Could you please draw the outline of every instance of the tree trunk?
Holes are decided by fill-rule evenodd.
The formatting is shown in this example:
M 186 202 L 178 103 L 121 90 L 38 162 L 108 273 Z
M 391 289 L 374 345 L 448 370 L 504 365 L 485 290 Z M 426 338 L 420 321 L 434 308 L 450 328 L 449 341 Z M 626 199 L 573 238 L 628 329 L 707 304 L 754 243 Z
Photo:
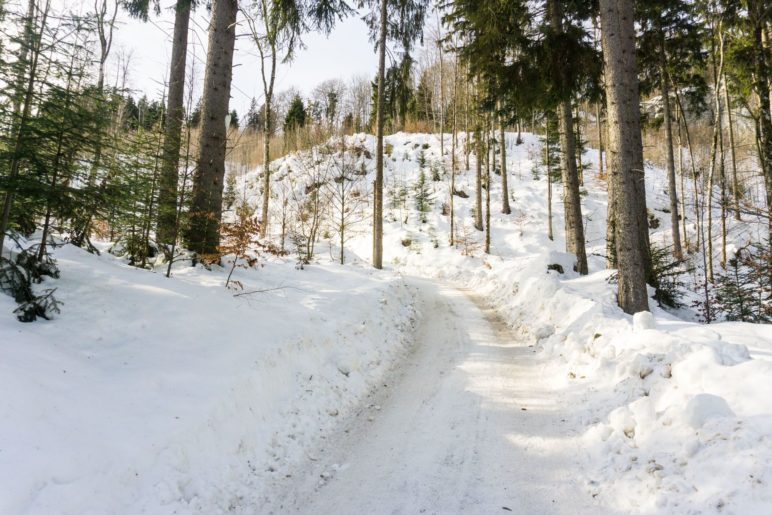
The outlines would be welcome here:
M 604 154 L 602 127 L 601 116 L 601 108 L 600 103 L 596 103 L 596 123 L 598 139 L 598 157 L 599 163 L 598 167 L 599 173 L 599 179 L 604 180 L 605 178 L 603 158 Z
M 449 244 L 453 247 L 455 240 L 455 218 L 454 207 L 455 185 L 455 179 L 457 164 L 457 140 L 458 136 L 457 125 L 457 93 L 458 71 L 458 55 L 456 52 L 456 57 L 454 65 L 452 105 L 453 113 L 452 123 L 451 160 L 450 187 L 449 207 L 450 225 Z
M 570 98 L 563 98 L 557 108 L 559 123 L 564 210 L 565 216 L 565 229 L 566 251 L 575 255 L 577 260 L 576 271 L 583 275 L 588 273 L 581 205 L 580 188 L 576 157 L 576 142 L 574 128 L 574 123 Z M 558 0 L 550 0 L 550 10 L 551 26 L 555 32 L 562 33 L 562 14 Z
M 438 19 L 438 35 L 439 37 L 437 42 L 439 58 L 439 82 L 440 104 L 439 115 L 440 113 L 440 155 L 444 157 L 444 140 L 445 118 L 444 80 L 443 54 L 442 43 L 441 22 L 439 19 L 439 10 L 437 11 Z
M 639 90 L 635 46 L 634 9 L 633 0 L 600 0 L 600 14 L 602 29 L 602 41 L 607 91 L 607 107 L 609 131 L 609 165 L 614 194 L 616 251 L 618 271 L 618 304 L 628 314 L 648 310 L 647 279 L 650 275 L 651 262 L 648 235 L 639 104 Z
M 167 100 L 166 119 L 164 130 L 164 137 L 162 165 L 159 183 L 158 212 L 156 239 L 160 245 L 172 245 L 174 236 L 177 212 L 177 191 L 179 176 L 179 164 L 181 141 L 181 131 L 184 115 L 184 105 L 187 43 L 191 4 L 191 0 L 178 0 L 176 4 L 172 52 L 169 74 L 169 95 Z
M 549 121 L 545 125 L 545 143 L 544 147 L 545 153 L 546 177 L 547 183 L 547 204 L 548 214 L 547 218 L 548 226 L 548 237 L 551 241 L 554 239 L 552 217 L 552 180 L 550 171 L 551 165 L 549 143 L 550 138 L 549 125 Z
M 504 124 L 499 116 L 500 147 L 501 172 L 502 180 L 502 214 L 511 214 L 511 210 L 509 202 L 508 177 L 506 161 L 506 137 Z
M 726 80 L 726 74 L 724 74 L 724 100 L 727 119 L 730 151 L 732 171 L 732 191 L 734 215 L 735 220 L 741 221 L 740 203 L 739 203 L 741 195 L 737 171 L 735 141 L 733 123 L 728 87 Z
M 475 131 L 476 166 L 475 200 L 474 223 L 475 228 L 479 231 L 484 231 L 483 221 L 482 200 L 482 165 L 484 157 L 484 154 L 482 138 L 482 129 L 478 126 Z
M 678 158 L 676 162 L 677 168 L 677 174 L 680 180 L 680 198 L 681 228 L 684 246 L 687 253 L 689 252 L 690 246 L 686 223 L 685 177 L 684 176 L 682 142 L 681 113 L 677 103 L 676 105 L 676 114 L 675 118 L 677 127 L 677 140 Z
M 675 164 L 673 148 L 669 84 L 667 70 L 668 63 L 667 62 L 664 33 L 660 40 L 660 87 L 662 96 L 665 134 L 666 138 L 668 190 L 670 205 L 671 228 L 673 244 L 673 254 L 677 260 L 683 260 L 683 253 L 680 234 L 678 200 L 675 171 Z
M 491 236 L 491 215 L 490 196 L 491 184 L 490 180 L 491 172 L 491 160 L 490 156 L 493 154 L 492 149 L 491 134 L 488 121 L 486 119 L 486 128 L 485 132 L 486 136 L 485 149 L 486 162 L 485 175 L 485 241 L 484 250 L 486 254 L 490 254 Z
M 384 160 L 383 156 L 384 144 L 384 104 L 385 82 L 385 61 L 387 26 L 387 0 L 381 0 L 379 47 L 377 114 L 376 155 L 376 174 L 374 190 L 373 249 L 373 266 L 377 269 L 382 269 L 383 251 L 383 190 Z
M 196 173 L 194 178 L 190 225 L 187 236 L 189 248 L 199 254 L 215 254 L 219 246 L 219 227 L 222 210 L 222 197 L 225 161 L 227 128 L 225 124 L 230 95 L 237 9 L 237 0 L 214 0 L 212 7 L 212 17 L 210 23 L 199 142 L 199 153 Z
M 272 69 L 270 91 L 266 92 L 265 99 L 263 129 L 263 187 L 262 196 L 261 215 L 260 236 L 265 237 L 267 231 L 269 220 L 270 184 L 270 179 L 271 175 L 270 166 L 271 159 L 270 154 L 271 126 L 270 116 L 273 92 L 273 86 L 275 75 L 275 65 Z

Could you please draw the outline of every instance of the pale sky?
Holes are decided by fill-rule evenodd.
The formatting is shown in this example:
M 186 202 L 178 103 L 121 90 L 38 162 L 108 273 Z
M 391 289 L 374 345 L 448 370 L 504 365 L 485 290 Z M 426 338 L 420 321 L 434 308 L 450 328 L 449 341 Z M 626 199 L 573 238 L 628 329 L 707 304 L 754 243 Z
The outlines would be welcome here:
M 355 75 L 375 76 L 377 60 L 365 23 L 357 15 L 336 25 L 329 37 L 314 33 L 308 34 L 303 38 L 306 48 L 297 52 L 294 62 L 279 65 L 276 84 L 276 92 L 294 87 L 307 94 L 319 83 L 328 79 L 339 78 L 345 81 Z M 116 63 L 119 54 L 131 52 L 130 71 L 128 86 L 138 92 L 144 92 L 150 96 L 161 97 L 161 79 L 167 75 L 171 49 L 171 35 L 173 27 L 173 0 L 161 0 L 162 12 L 160 16 L 154 16 L 146 23 L 130 19 L 125 13 L 119 14 L 120 24 L 116 30 L 111 58 L 112 82 L 115 78 Z M 246 36 L 237 40 L 231 106 L 243 116 L 253 95 L 261 104 L 262 96 L 258 54 L 252 42 Z M 194 59 L 198 64 L 196 72 L 198 85 L 196 96 L 200 95 L 200 87 L 203 80 L 207 34 L 208 13 L 203 6 L 198 8 L 191 21 L 188 61 Z M 247 26 L 238 26 L 237 34 L 247 34 Z

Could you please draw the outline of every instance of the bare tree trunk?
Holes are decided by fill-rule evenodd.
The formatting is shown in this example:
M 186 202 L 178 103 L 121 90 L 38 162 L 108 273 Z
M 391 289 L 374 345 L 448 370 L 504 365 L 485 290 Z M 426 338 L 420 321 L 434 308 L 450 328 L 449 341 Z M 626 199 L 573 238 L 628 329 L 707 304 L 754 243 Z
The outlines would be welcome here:
M 464 144 L 465 162 L 465 169 L 467 172 L 470 168 L 470 156 L 471 150 L 469 132 L 469 114 L 470 109 L 469 104 L 470 91 L 469 87 L 470 81 L 466 79 L 465 84 L 465 90 L 464 101 L 465 103 L 464 116 L 465 146 Z
M 238 8 L 237 0 L 214 0 L 209 30 L 208 49 L 202 107 L 198 163 L 193 185 L 190 226 L 187 237 L 189 248 L 199 254 L 215 254 L 219 246 L 219 228 L 222 211 L 222 197 L 225 162 L 227 129 L 225 123 L 228 109 L 231 86 L 233 53 L 235 40 L 236 17 Z
M 441 156 L 444 156 L 444 140 L 445 118 L 444 80 L 444 76 L 442 40 L 442 25 L 439 17 L 440 13 L 438 8 L 437 12 L 438 24 L 438 39 L 437 43 L 439 56 L 439 82 L 440 104 L 440 151 Z
M 651 259 L 649 250 L 639 106 L 639 91 L 635 53 L 634 0 L 600 0 L 600 16 L 602 28 L 602 41 L 607 91 L 607 107 L 609 131 L 609 165 L 614 191 L 616 251 L 618 270 L 618 301 L 621 308 L 629 314 L 648 310 L 647 279 L 650 275 Z
M 379 48 L 377 115 L 376 154 L 376 174 L 374 192 L 373 248 L 373 266 L 377 269 L 382 269 L 383 251 L 383 175 L 384 162 L 383 158 L 384 120 L 385 66 L 387 23 L 387 0 L 381 0 Z
M 547 219 L 548 223 L 548 237 L 551 241 L 554 239 L 552 217 L 552 180 L 550 172 L 551 164 L 549 145 L 550 134 L 549 129 L 549 123 L 545 123 L 545 144 L 544 148 L 545 152 L 546 177 L 547 183 L 547 203 L 548 215 Z
M 453 247 L 455 240 L 455 218 L 454 207 L 455 185 L 455 180 L 457 165 L 457 116 L 457 93 L 458 71 L 458 53 L 455 58 L 453 80 L 453 88 L 452 105 L 453 113 L 452 124 L 451 159 L 450 188 L 449 207 L 450 225 L 449 244 Z
M 598 150 L 599 168 L 598 166 L 599 174 L 599 179 L 604 180 L 605 178 L 603 158 L 604 158 L 603 135 L 601 117 L 601 109 L 600 102 L 596 104 L 596 121 L 598 140 Z
M 491 184 L 490 180 L 491 172 L 491 154 L 495 155 L 495 153 L 491 152 L 491 140 L 488 121 L 486 119 L 486 130 L 485 128 L 486 139 L 485 144 L 486 150 L 485 154 L 486 158 L 485 185 L 485 253 L 490 255 L 491 235 L 491 217 L 490 194 Z
M 484 152 L 482 138 L 482 128 L 478 125 L 475 131 L 476 174 L 475 195 L 474 227 L 479 231 L 484 231 L 483 221 L 482 200 L 482 165 L 484 157 Z
M 732 191 L 734 215 L 735 220 L 741 221 L 740 200 L 741 195 L 737 171 L 736 154 L 734 132 L 732 114 L 727 82 L 726 79 L 726 74 L 724 74 L 724 101 L 727 118 L 729 141 L 731 159 L 732 173 Z
M 673 252 L 676 259 L 683 260 L 683 253 L 680 234 L 678 206 L 678 199 L 676 181 L 671 118 L 670 97 L 670 91 L 667 71 L 668 65 L 666 55 L 664 34 L 660 40 L 660 87 L 662 96 L 667 155 L 667 166 L 668 190 L 670 206 L 671 229 L 673 244 Z
M 677 166 L 677 174 L 680 180 L 680 200 L 681 226 L 684 246 L 687 252 L 689 252 L 689 240 L 686 223 L 686 215 L 685 184 L 683 161 L 681 118 L 681 112 L 676 103 L 677 144 L 678 154 L 678 158 L 676 162 Z
M 500 151 L 502 186 L 502 214 L 511 214 L 511 210 L 509 202 L 508 177 L 506 158 L 506 137 L 504 124 L 499 116 Z
M 175 10 L 175 19 L 171 60 L 169 74 L 169 95 L 167 101 L 166 119 L 164 129 L 164 136 L 162 165 L 159 184 L 158 213 L 156 240 L 159 245 L 171 245 L 174 236 L 177 213 L 177 190 L 179 178 L 179 165 L 181 141 L 181 132 L 184 114 L 185 81 L 188 31 L 191 8 L 191 0 L 177 0 Z
M 561 101 L 557 108 L 559 124 L 561 151 L 561 161 L 565 223 L 566 251 L 577 256 L 576 271 L 585 276 L 588 272 L 585 244 L 578 171 L 576 164 L 576 144 L 571 103 L 570 99 L 566 98 Z M 555 0 L 549 0 L 550 16 L 552 29 L 558 33 L 562 33 L 562 14 L 559 2 Z
M 575 143 L 576 167 L 579 186 L 584 186 L 583 173 L 581 143 L 581 121 L 579 113 L 579 107 L 577 104 L 574 115 Z

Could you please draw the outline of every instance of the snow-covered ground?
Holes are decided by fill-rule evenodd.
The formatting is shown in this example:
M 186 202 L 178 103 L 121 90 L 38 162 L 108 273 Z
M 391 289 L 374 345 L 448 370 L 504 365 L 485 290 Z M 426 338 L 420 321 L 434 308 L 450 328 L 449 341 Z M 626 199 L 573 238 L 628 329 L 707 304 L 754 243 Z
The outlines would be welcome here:
M 224 288 L 225 271 L 208 272 L 200 268 L 178 271 L 171 280 L 160 274 L 130 268 L 108 253 L 96 258 L 68 245 L 56 253 L 63 275 L 57 283 L 63 314 L 54 321 L 24 324 L 14 321 L 11 298 L 0 297 L 3 319 L 0 323 L 0 514 L 208 513 L 251 512 L 267 476 L 283 473 L 287 464 L 297 461 L 317 438 L 350 412 L 408 348 L 415 318 L 413 292 L 400 277 L 357 268 L 311 267 L 301 272 L 288 263 L 235 272 L 246 290 L 276 288 L 281 289 L 237 297 Z
M 0 296 L 0 392 L 0 513 L 169 513 L 352 512 L 488 513 L 506 508 L 525 513 L 574 512 L 768 513 L 772 508 L 772 328 L 734 322 L 697 325 L 689 308 L 672 313 L 652 305 L 652 315 L 625 316 L 616 306 L 609 272 L 604 269 L 605 189 L 595 170 L 596 152 L 586 153 L 584 210 L 591 275 L 578 277 L 564 248 L 559 185 L 554 195 L 555 242 L 546 237 L 546 189 L 538 139 L 530 134 L 517 146 L 511 133 L 507 140 L 512 214 L 502 215 L 499 176 L 492 175 L 492 254 L 482 254 L 482 235 L 471 227 L 474 173 L 461 170 L 456 185 L 471 198 L 455 197 L 456 222 L 468 245 L 448 246 L 447 179 L 430 181 L 441 155 L 437 136 L 398 133 L 387 139 L 392 151 L 386 162 L 385 271 L 370 271 L 369 204 L 361 204 L 362 220 L 350 230 L 346 266 L 332 264 L 337 239 L 332 228 L 322 228 L 315 262 L 299 271 L 291 258 L 267 258 L 263 268 L 235 272 L 246 291 L 270 290 L 238 297 L 223 287 L 226 271 L 178 266 L 172 279 L 129 267 L 108 253 L 95 258 L 69 246 L 56 251 L 63 277 L 54 284 L 65 303 L 57 320 L 24 325 L 15 321 L 11 299 Z M 312 167 L 294 156 L 277 161 L 274 191 L 292 205 L 314 180 Z M 651 238 L 668 241 L 663 171 L 648 169 L 648 204 L 661 223 Z M 432 206 L 423 223 L 414 201 L 420 155 L 425 159 Z M 353 136 L 348 145 L 370 149 L 351 159 L 364 169 L 362 192 L 371 181 L 373 137 Z M 259 201 L 258 169 L 239 177 L 249 201 Z M 758 224 L 729 222 L 731 242 L 739 247 Z M 483 312 L 452 288 L 461 287 L 497 314 Z M 565 273 L 546 270 L 548 264 L 560 264 Z

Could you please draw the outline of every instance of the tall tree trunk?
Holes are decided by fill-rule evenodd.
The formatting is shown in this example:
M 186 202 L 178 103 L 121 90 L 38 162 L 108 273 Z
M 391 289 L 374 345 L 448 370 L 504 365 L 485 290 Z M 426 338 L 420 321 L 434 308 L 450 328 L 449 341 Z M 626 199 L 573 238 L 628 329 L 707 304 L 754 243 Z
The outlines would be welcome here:
M 682 140 L 681 117 L 681 113 L 677 103 L 676 105 L 676 115 L 675 117 L 677 129 L 677 140 L 678 158 L 676 162 L 677 168 L 677 174 L 680 180 L 680 197 L 681 228 L 684 246 L 688 254 L 690 246 L 686 223 L 685 179 L 684 175 Z
M 270 79 L 270 84 L 267 89 L 265 95 L 264 117 L 263 124 L 263 169 L 264 167 L 261 213 L 261 220 L 260 233 L 261 237 L 265 237 L 267 231 L 269 220 L 270 184 L 271 174 L 270 165 L 271 161 L 270 152 L 271 130 L 271 108 L 273 97 L 273 91 L 275 79 L 276 60 L 275 56 L 276 52 L 272 51 L 272 65 Z
M 628 314 L 648 310 L 647 279 L 650 275 L 651 262 L 648 235 L 639 104 L 639 90 L 635 46 L 634 9 L 633 0 L 600 0 L 600 16 L 602 28 L 602 41 L 607 91 L 607 107 L 609 131 L 609 166 L 614 192 L 616 250 L 618 271 L 618 304 Z
M 727 119 L 729 140 L 730 151 L 732 171 L 732 190 L 734 217 L 736 221 L 741 221 L 740 202 L 741 195 L 737 171 L 735 143 L 733 123 L 730 100 L 726 78 L 726 74 L 724 74 L 724 102 Z
M 482 167 L 484 156 L 484 152 L 482 138 L 482 129 L 479 125 L 479 119 L 475 132 L 476 173 L 475 194 L 474 227 L 479 231 L 484 231 L 483 221 L 482 198 Z
M 579 187 L 584 186 L 583 175 L 582 152 L 581 120 L 580 117 L 578 103 L 575 107 L 575 111 L 573 117 L 573 123 L 575 131 L 575 149 L 577 173 Z
M 199 254 L 215 254 L 219 246 L 219 228 L 222 211 L 222 196 L 225 167 L 226 139 L 227 133 L 226 122 L 230 95 L 237 9 L 237 0 L 214 0 L 212 7 L 212 17 L 210 22 L 199 141 L 199 153 L 196 173 L 194 177 L 190 225 L 187 236 L 189 248 Z
M 444 78 L 443 53 L 442 44 L 442 25 L 439 17 L 440 13 L 438 8 L 437 12 L 438 22 L 438 40 L 437 42 L 439 58 L 439 82 L 440 104 L 440 151 L 441 156 L 444 156 L 444 141 L 445 119 Z
M 683 260 L 683 253 L 680 234 L 678 196 L 677 192 L 671 118 L 670 93 L 667 69 L 668 65 L 665 44 L 664 31 L 660 41 L 660 87 L 662 96 L 665 134 L 666 138 L 667 162 L 668 192 L 669 196 L 670 206 L 671 229 L 673 244 L 673 252 L 676 259 Z
M 491 155 L 496 156 L 492 149 L 491 132 L 489 129 L 491 124 L 486 119 L 485 128 L 485 151 L 486 149 L 485 156 L 486 163 L 485 172 L 485 241 L 484 250 L 486 254 L 490 254 L 491 236 L 491 212 L 490 197 L 491 183 L 490 179 L 491 175 Z
M 381 0 L 379 48 L 377 115 L 376 123 L 377 127 L 376 142 L 376 175 L 374 189 L 373 250 L 373 266 L 377 269 L 382 269 L 383 251 L 383 175 L 384 161 L 383 157 L 384 143 L 384 119 L 385 67 L 386 40 L 387 30 L 387 0 Z
M 457 124 L 457 93 L 458 71 L 458 55 L 457 52 L 454 65 L 453 84 L 452 109 L 453 109 L 452 128 L 450 188 L 449 207 L 450 225 L 449 244 L 453 247 L 455 240 L 455 218 L 454 207 L 455 185 L 455 180 L 457 165 L 457 141 L 458 137 Z
M 545 157 L 544 161 L 546 166 L 547 194 L 547 204 L 548 214 L 547 218 L 548 226 L 548 238 L 552 241 L 554 238 L 552 216 L 552 188 L 551 165 L 549 143 L 550 139 L 549 122 L 548 120 L 545 124 L 545 146 L 544 144 Z
M 169 72 L 169 92 L 167 103 L 161 172 L 159 182 L 158 213 L 156 240 L 161 245 L 173 245 L 177 213 L 177 192 L 179 176 L 179 165 L 181 141 L 181 132 L 184 115 L 184 105 L 187 43 L 191 4 L 191 0 L 178 0 L 175 7 L 175 18 L 171 61 Z
M 596 105 L 596 122 L 598 141 L 598 154 L 599 166 L 598 164 L 599 179 L 603 180 L 605 179 L 604 164 L 603 160 L 604 156 L 603 135 L 601 117 L 601 110 L 600 101 Z
M 470 108 L 469 103 L 470 91 L 469 86 L 471 81 L 467 80 L 465 81 L 464 108 L 464 126 L 465 136 L 464 141 L 465 169 L 467 172 L 470 168 L 470 157 L 471 149 L 469 129 L 469 120 Z M 467 72 L 469 70 L 467 66 Z
M 499 119 L 500 149 L 501 170 L 502 182 L 502 214 L 511 214 L 511 210 L 509 202 L 508 176 L 506 161 L 506 137 L 504 124 L 499 115 Z
M 570 98 L 563 98 L 557 108 L 559 123 L 564 210 L 565 216 L 565 236 L 567 252 L 574 254 L 577 258 L 576 271 L 583 275 L 588 273 L 583 221 L 581 209 L 581 201 L 578 171 L 576 163 L 576 142 L 574 128 L 574 123 Z M 557 33 L 563 33 L 563 23 L 560 3 L 556 0 L 550 0 L 550 16 L 552 29 Z

